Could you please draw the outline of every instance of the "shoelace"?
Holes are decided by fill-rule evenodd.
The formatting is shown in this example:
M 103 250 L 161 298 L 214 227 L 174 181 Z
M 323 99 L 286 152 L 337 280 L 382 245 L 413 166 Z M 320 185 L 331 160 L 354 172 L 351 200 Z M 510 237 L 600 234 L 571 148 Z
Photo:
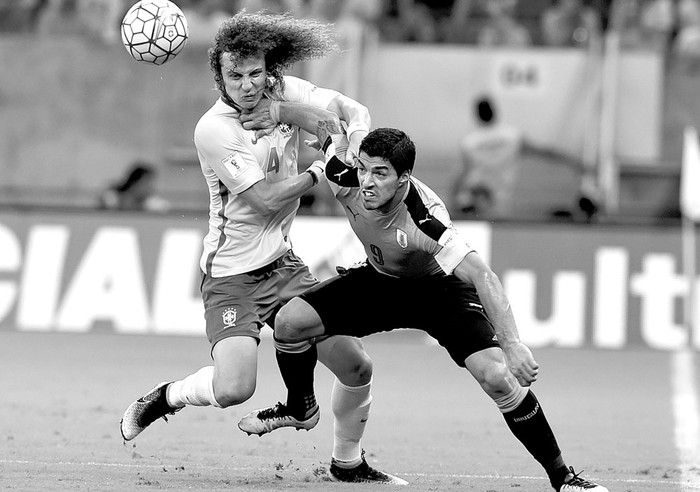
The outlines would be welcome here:
M 286 410 L 285 405 L 279 402 L 272 407 L 261 410 L 258 414 L 258 419 L 265 420 L 277 418 L 282 418 L 286 417 L 284 410 Z
M 567 485 L 576 486 L 584 488 L 594 488 L 595 486 L 594 484 L 578 476 L 583 473 L 584 469 L 577 473 L 575 472 L 573 467 L 569 467 L 569 471 L 573 474 L 573 478 L 566 483 Z

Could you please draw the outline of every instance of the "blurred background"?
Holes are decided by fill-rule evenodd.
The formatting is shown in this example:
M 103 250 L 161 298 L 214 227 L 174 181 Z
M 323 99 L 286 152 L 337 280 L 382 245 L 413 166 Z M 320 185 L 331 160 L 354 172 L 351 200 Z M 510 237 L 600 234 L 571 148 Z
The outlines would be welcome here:
M 696 233 L 680 215 L 679 194 L 685 128 L 700 126 L 700 0 L 295 0 L 279 1 L 179 0 L 191 30 L 185 49 L 161 67 L 137 62 L 126 52 L 120 37 L 120 22 L 133 0 L 3 0 L 0 9 L 0 330 L 142 333 L 203 335 L 198 262 L 208 217 L 208 195 L 193 143 L 193 126 L 218 97 L 206 53 L 221 22 L 240 9 L 284 12 L 334 23 L 341 52 L 294 67 L 292 73 L 343 92 L 370 107 L 374 125 L 403 128 L 417 143 L 418 161 L 414 174 L 440 194 L 466 238 L 498 273 L 511 300 L 523 340 L 533 346 L 624 348 L 631 344 L 663 349 L 700 348 L 700 319 L 693 306 L 698 306 Z M 327 187 L 315 187 L 304 199 L 292 232 L 295 250 L 321 280 L 364 255 Z M 302 150 L 300 168 L 310 164 L 314 151 Z
M 3 0 L 0 9 L 0 206 L 111 207 L 103 192 L 124 184 L 135 167 L 147 167 L 160 202 L 148 209 L 205 211 L 207 200 L 192 140 L 193 125 L 217 97 L 205 53 L 220 22 L 240 9 L 289 12 L 335 23 L 343 53 L 296 67 L 293 73 L 357 98 L 371 109 L 374 126 L 394 126 L 406 130 L 418 144 L 419 160 L 416 175 L 441 194 L 457 219 L 652 222 L 679 220 L 678 198 L 683 126 L 699 124 L 700 105 L 700 0 L 289 0 L 283 1 L 179 0 L 190 26 L 190 40 L 176 59 L 158 68 L 133 61 L 121 44 L 119 25 L 132 0 Z M 475 109 L 478 98 L 488 98 L 499 130 L 486 146 L 474 151 L 505 162 L 499 171 L 485 170 L 480 179 L 467 176 L 479 166 L 479 157 L 470 160 L 470 134 L 481 129 Z M 303 202 L 303 214 L 338 215 L 334 202 L 321 190 Z

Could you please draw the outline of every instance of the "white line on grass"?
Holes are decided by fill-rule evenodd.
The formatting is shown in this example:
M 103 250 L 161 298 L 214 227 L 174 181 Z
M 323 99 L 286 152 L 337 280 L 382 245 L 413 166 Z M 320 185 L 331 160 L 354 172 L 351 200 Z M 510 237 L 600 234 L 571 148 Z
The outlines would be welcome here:
M 700 485 L 700 475 L 697 470 L 700 465 L 700 410 L 694 374 L 694 353 L 690 350 L 682 350 L 672 354 L 671 360 L 672 368 L 673 408 L 675 423 L 675 443 L 679 458 L 682 482 L 681 491 L 696 490 Z
M 58 461 L 58 462 L 26 460 L 12 460 L 0 459 L 0 464 L 15 465 L 26 465 L 46 467 L 57 466 L 88 467 L 123 468 L 152 468 L 156 469 L 169 468 L 177 469 L 179 465 L 135 463 L 83 462 Z M 438 473 L 398 472 L 396 474 L 403 477 L 419 477 L 441 479 L 503 480 L 508 481 L 518 480 L 525 481 L 537 481 L 546 482 L 546 478 L 542 476 L 483 474 L 460 474 Z M 606 483 L 610 482 L 627 484 L 670 485 L 682 487 L 682 491 L 700 490 L 700 485 L 690 484 L 686 481 L 624 478 L 605 478 Z M 199 464 L 187 466 L 187 471 L 198 470 L 221 470 L 222 467 Z M 254 471 L 256 467 L 226 467 L 226 470 L 235 471 Z M 596 480 L 595 476 L 590 478 Z

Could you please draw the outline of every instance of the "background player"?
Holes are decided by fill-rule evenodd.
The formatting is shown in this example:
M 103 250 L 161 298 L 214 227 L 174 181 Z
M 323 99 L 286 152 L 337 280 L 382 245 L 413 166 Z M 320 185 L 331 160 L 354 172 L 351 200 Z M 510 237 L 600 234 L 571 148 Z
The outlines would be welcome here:
M 289 103 L 309 103 L 311 116 L 339 124 L 338 116 L 347 123 L 353 150 L 370 127 L 370 115 L 363 105 L 335 91 L 319 88 L 307 81 L 283 75 L 283 70 L 296 62 L 325 55 L 336 48 L 329 25 L 282 15 L 240 13 L 222 24 L 209 51 L 209 62 L 221 96 L 199 121 L 195 129 L 194 140 L 209 193 L 210 208 L 209 225 L 200 262 L 203 274 L 201 288 L 213 363 L 178 381 L 160 384 L 128 407 L 120 424 L 123 438 L 131 441 L 151 423 L 188 405 L 224 407 L 240 404 L 251 397 L 256 387 L 257 349 L 263 324 L 272 324 L 279 307 L 317 282 L 306 266 L 292 251 L 288 233 L 299 205 L 299 197 L 323 178 L 323 167 L 316 165 L 300 175 L 297 169 L 299 127 L 265 119 L 263 132 L 246 131 L 237 117 L 260 105 L 266 109 L 266 115 L 283 116 Z M 337 377 L 332 397 L 335 420 L 332 478 L 352 482 L 407 483 L 369 467 L 362 454 L 360 441 L 370 409 L 371 362 L 358 338 L 332 337 L 318 345 L 318 357 Z M 278 352 L 278 363 L 288 391 L 287 405 L 279 404 L 267 414 L 267 431 L 284 426 L 309 430 L 319 421 L 319 410 L 313 392 L 313 380 L 294 377 L 295 351 L 303 350 L 312 355 L 308 362 L 313 373 L 317 347 L 302 341 L 286 347 L 287 352 Z
M 459 366 L 467 369 L 496 404 L 514 435 L 544 468 L 554 489 L 560 492 L 571 491 L 607 492 L 606 488 L 583 479 L 566 465 L 552 430 L 534 393 L 526 388 L 537 379 L 539 368 L 530 350 L 520 340 L 509 302 L 498 277 L 456 231 L 451 222 L 446 207 L 435 193 L 412 175 L 416 152 L 413 142 L 403 131 L 389 128 L 372 130 L 362 141 L 355 167 L 349 167 L 335 155 L 344 156 L 348 141 L 336 134 L 326 140 L 327 174 L 335 195 L 345 210 L 352 229 L 363 244 L 367 255 L 366 262 L 322 283 L 289 302 L 279 313 L 276 320 L 275 337 L 291 343 L 316 337 L 343 334 L 362 336 L 398 328 L 423 329 L 440 343 Z M 240 422 L 245 428 L 261 416 L 253 412 Z M 371 317 L 360 307 L 366 304 L 374 305 Z

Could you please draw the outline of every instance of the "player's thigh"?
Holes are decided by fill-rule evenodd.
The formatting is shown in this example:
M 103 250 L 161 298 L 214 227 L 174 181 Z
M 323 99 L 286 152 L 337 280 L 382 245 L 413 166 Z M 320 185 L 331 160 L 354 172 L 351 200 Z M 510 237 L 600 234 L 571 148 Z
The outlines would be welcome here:
M 258 339 L 248 336 L 233 336 L 222 339 L 213 347 L 212 354 L 215 368 L 214 377 L 214 386 L 217 396 L 239 401 L 249 398 L 253 393 L 256 386 L 258 347 Z
M 500 347 L 494 328 L 487 316 L 475 291 L 455 277 L 446 277 L 430 280 L 423 288 L 426 303 L 431 309 L 416 310 L 417 327 L 425 331 L 434 338 L 447 350 L 450 356 L 458 366 L 465 367 L 465 360 L 471 355 L 486 349 Z
M 347 273 L 329 279 L 305 292 L 300 297 L 314 309 L 321 319 L 325 335 L 348 335 L 358 337 L 407 326 L 401 316 L 409 317 L 403 310 L 397 308 L 404 300 L 401 293 L 403 284 L 396 279 L 378 273 L 370 266 L 349 269 Z
M 354 337 L 344 336 L 331 336 L 317 343 L 318 356 L 318 360 L 328 368 L 343 384 L 350 386 L 356 386 L 366 384 L 371 381 L 372 373 L 372 362 L 369 356 L 366 352 L 360 339 Z

